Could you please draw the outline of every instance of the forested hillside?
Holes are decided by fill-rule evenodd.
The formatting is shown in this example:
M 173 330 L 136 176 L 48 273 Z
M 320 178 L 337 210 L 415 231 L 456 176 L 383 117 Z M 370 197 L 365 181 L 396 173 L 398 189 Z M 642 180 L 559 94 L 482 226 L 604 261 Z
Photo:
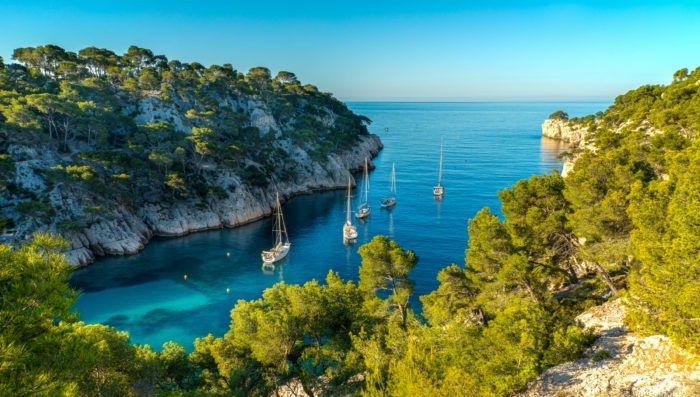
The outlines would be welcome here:
M 62 234 L 72 242 L 71 261 L 84 264 L 92 260 L 93 255 L 135 253 L 154 234 L 175 235 L 213 227 L 233 226 L 268 214 L 276 189 L 284 198 L 313 189 L 344 187 L 349 169 L 359 168 L 367 156 L 372 157 L 382 147 L 378 137 L 368 135 L 369 119 L 353 114 L 344 104 L 310 84 L 303 85 L 292 72 L 280 71 L 274 78 L 266 67 L 251 68 L 245 75 L 228 64 L 205 66 L 195 62 L 183 63 L 132 45 L 123 56 L 106 49 L 90 47 L 74 53 L 53 45 L 15 49 L 13 57 L 18 63 L 0 63 L 0 200 L 0 230 L 18 242 L 38 229 Z
M 700 129 L 700 67 L 691 73 L 684 68 L 673 74 L 673 83 L 668 86 L 644 86 L 616 98 L 615 103 L 602 115 L 571 120 L 590 126 L 590 143 L 595 150 L 584 150 L 576 161 L 574 171 L 566 180 L 564 195 L 571 206 L 571 212 L 567 217 L 572 231 L 581 243 L 579 249 L 582 259 L 621 274 L 627 289 L 625 296 L 632 312 L 627 321 L 634 329 L 644 333 L 661 333 L 669 335 L 679 345 L 696 353 L 700 352 L 700 306 L 697 299 L 700 293 L 700 144 L 697 140 Z
M 410 272 L 420 261 L 413 252 L 380 235 L 358 250 L 362 258 L 358 283 L 344 281 L 331 271 L 324 284 L 313 280 L 303 285 L 276 284 L 255 301 L 239 301 L 231 312 L 231 326 L 226 336 L 197 339 L 193 353 L 172 342 L 156 353 L 150 347 L 129 345 L 128 336 L 105 326 L 80 324 L 68 310 L 74 296 L 65 284 L 67 267 L 58 252 L 61 242 L 42 234 L 23 247 L 2 246 L 1 306 L 0 394 L 150 395 L 267 395 L 285 391 L 315 395 L 505 396 L 523 388 L 545 368 L 577 357 L 593 339 L 574 323 L 574 317 L 585 309 L 621 295 L 630 310 L 628 325 L 641 332 L 668 334 L 678 345 L 698 354 L 700 343 L 700 308 L 696 302 L 700 292 L 700 145 L 697 140 L 700 71 L 678 71 L 671 85 L 641 87 L 617 98 L 614 105 L 602 114 L 569 121 L 589 126 L 588 144 L 578 147 L 575 168 L 565 179 L 556 173 L 534 176 L 500 192 L 503 219 L 485 207 L 468 223 L 469 239 L 464 264 L 446 266 L 439 274 L 440 287 L 422 298 L 423 312 L 418 316 L 409 305 L 414 283 Z

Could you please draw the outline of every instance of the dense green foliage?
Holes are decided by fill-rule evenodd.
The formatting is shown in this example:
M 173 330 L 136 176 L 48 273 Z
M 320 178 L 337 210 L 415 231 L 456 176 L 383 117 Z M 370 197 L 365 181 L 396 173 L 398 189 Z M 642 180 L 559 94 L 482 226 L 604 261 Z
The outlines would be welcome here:
M 690 74 L 686 68 L 675 72 L 673 83 L 668 86 L 644 86 L 618 97 L 612 106 L 590 126 L 596 151 L 585 150 L 577 161 L 573 173 L 566 178 L 565 197 L 570 201 L 573 212 L 568 217 L 574 233 L 585 241 L 580 247 L 582 259 L 621 275 L 628 275 L 626 298 L 631 309 L 627 321 L 633 329 L 646 333 L 665 333 L 681 346 L 697 353 L 700 345 L 700 307 L 697 303 L 700 292 L 700 228 L 698 222 L 700 203 L 698 184 L 700 154 L 697 138 L 700 127 L 700 91 L 700 67 Z
M 0 68 L 0 177 L 0 198 L 12 203 L 48 202 L 48 192 L 54 185 L 85 192 L 84 208 L 99 202 L 112 207 L 138 208 L 146 202 L 171 202 L 177 200 L 206 201 L 212 198 L 224 198 L 237 187 L 233 185 L 219 186 L 216 179 L 223 171 L 240 176 L 241 183 L 263 188 L 281 181 L 294 181 L 298 164 L 286 149 L 295 145 L 310 154 L 313 160 L 325 165 L 328 155 L 353 147 L 361 135 L 367 135 L 368 119 L 354 114 L 341 102 L 311 85 L 302 85 L 292 72 L 281 71 L 273 78 L 267 68 L 257 66 L 244 75 L 229 64 L 205 66 L 198 63 L 182 63 L 133 45 L 123 56 L 102 48 L 89 47 L 74 53 L 53 45 L 15 49 L 12 63 Z M 12 181 L 13 175 L 4 171 L 23 161 L 32 161 L 35 172 L 49 184 L 44 191 L 31 191 Z M 49 218 L 42 211 L 25 209 L 18 214 L 9 210 L 3 215 L 15 223 L 34 221 L 42 224 Z M 89 217 L 65 219 L 69 224 L 82 225 L 91 223 Z M 269 128 L 256 128 L 258 118 L 268 122 Z
M 700 143 L 696 140 L 692 145 L 678 153 L 668 154 L 668 179 L 655 180 L 645 188 L 642 184 L 634 184 L 631 196 L 630 215 L 635 226 L 631 236 L 632 242 L 637 259 L 630 278 L 629 298 L 635 310 L 629 316 L 630 323 L 638 329 L 650 333 L 664 333 L 684 347 L 696 353 L 700 352 L 700 306 L 698 302 L 700 295 Z
M 359 394 L 371 396 L 446 395 L 503 396 L 520 389 L 549 366 L 577 357 L 592 339 L 572 321 L 579 312 L 621 292 L 630 309 L 628 322 L 636 331 L 665 333 L 680 345 L 696 352 L 700 343 L 700 259 L 700 147 L 697 134 L 700 71 L 678 71 L 669 87 L 642 87 L 619 97 L 604 114 L 570 121 L 588 126 L 595 149 L 582 148 L 572 173 L 564 179 L 555 172 L 523 180 L 500 192 L 503 218 L 484 207 L 469 223 L 469 243 L 464 266 L 450 265 L 438 274 L 439 288 L 420 298 L 423 304 L 422 316 L 413 313 L 409 298 L 413 293 L 412 269 L 419 263 L 416 255 L 381 235 L 359 249 L 362 260 L 358 283 L 346 282 L 330 271 L 324 285 L 314 280 L 302 285 L 276 284 L 255 301 L 239 301 L 231 312 L 231 327 L 221 339 L 211 336 L 196 340 L 194 352 L 187 354 L 182 346 L 167 342 L 161 352 L 129 344 L 128 336 L 108 327 L 78 323 L 69 310 L 75 294 L 66 286 L 67 266 L 59 252 L 63 242 L 42 234 L 23 247 L 0 246 L 0 291 L 3 297 L 0 315 L 0 393 L 18 395 L 225 395 L 266 396 L 283 391 L 322 395 Z M 54 168 L 50 173 L 56 181 L 72 180 L 90 184 L 97 176 L 93 169 L 73 165 Z M 25 209 L 39 216 L 50 216 L 39 205 Z M 259 83 L 268 77 L 264 69 L 251 70 Z M 280 80 L 293 81 L 292 75 L 281 75 Z M 603 351 L 594 360 L 609 358 Z
M 476 395 L 501 395 L 521 387 L 545 367 L 576 356 L 589 340 L 555 304 L 543 305 L 520 293 L 510 293 L 498 308 L 489 309 L 486 315 L 480 309 L 479 290 L 492 291 L 493 284 L 454 265 L 440 273 L 441 288 L 424 298 L 429 323 L 422 323 L 412 312 L 408 298 L 414 289 L 409 271 L 417 264 L 416 256 L 382 235 L 360 248 L 362 259 L 359 283 L 345 282 L 331 271 L 323 285 L 314 280 L 301 285 L 276 284 L 255 301 L 239 301 L 232 311 L 230 331 L 220 339 L 210 336 L 196 340 L 194 352 L 187 354 L 182 346 L 168 341 L 158 353 L 146 346 L 131 346 L 127 335 L 107 326 L 79 324 L 69 310 L 76 294 L 67 287 L 68 265 L 59 252 L 64 242 L 48 235 L 36 235 L 31 243 L 15 250 L 1 245 L 3 302 L 0 313 L 4 326 L 0 331 L 0 391 L 10 395 L 36 394 L 41 395 L 217 395 L 266 396 L 281 390 L 303 390 L 310 396 L 342 393 L 376 395 L 448 395 L 470 387 Z
M 567 113 L 562 110 L 558 110 L 550 114 L 548 118 L 554 120 L 563 120 L 565 121 L 569 119 L 569 117 L 568 113 Z
M 643 333 L 663 333 L 684 348 L 697 353 L 700 342 L 700 257 L 700 147 L 697 141 L 700 68 L 689 74 L 687 70 L 678 71 L 671 86 L 642 87 L 619 97 L 606 112 L 569 121 L 589 128 L 588 146 L 580 147 L 573 172 L 563 179 L 555 173 L 526 179 L 499 193 L 504 217 L 503 221 L 484 208 L 469 223 L 469 243 L 465 269 L 452 265 L 439 273 L 440 288 L 422 299 L 428 326 L 418 327 L 401 358 L 390 361 L 385 388 L 368 386 L 367 391 L 399 395 L 446 395 L 468 390 L 474 395 L 504 395 L 520 388 L 546 366 L 574 357 L 587 342 L 587 337 L 569 323 L 575 313 L 622 289 L 629 309 L 628 324 Z
M 68 287 L 69 267 L 61 252 L 66 242 L 48 235 L 36 235 L 31 243 L 15 250 L 6 245 L 0 245 L 0 294 L 3 298 L 0 305 L 0 395 L 118 395 L 130 390 L 130 380 L 141 380 L 148 370 L 141 367 L 140 360 L 151 354 L 150 350 L 130 346 L 126 335 L 104 326 L 78 324 L 70 310 L 76 294 Z

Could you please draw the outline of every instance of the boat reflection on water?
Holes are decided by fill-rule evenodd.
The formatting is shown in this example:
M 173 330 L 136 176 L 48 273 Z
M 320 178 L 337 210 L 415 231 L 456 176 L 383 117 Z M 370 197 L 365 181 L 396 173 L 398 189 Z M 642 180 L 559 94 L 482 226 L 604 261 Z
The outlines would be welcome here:
M 395 237 L 394 230 L 394 226 L 393 213 L 392 209 L 388 209 L 389 223 L 389 236 L 390 238 L 394 238 Z
M 279 263 L 275 266 L 262 266 L 261 269 L 262 273 L 267 276 L 277 276 L 278 281 L 285 281 L 284 278 L 284 274 L 283 272 L 284 268 L 284 264 L 279 264 Z
M 441 216 L 441 211 L 443 196 L 434 196 L 434 201 L 436 204 L 436 218 L 437 224 L 440 224 Z

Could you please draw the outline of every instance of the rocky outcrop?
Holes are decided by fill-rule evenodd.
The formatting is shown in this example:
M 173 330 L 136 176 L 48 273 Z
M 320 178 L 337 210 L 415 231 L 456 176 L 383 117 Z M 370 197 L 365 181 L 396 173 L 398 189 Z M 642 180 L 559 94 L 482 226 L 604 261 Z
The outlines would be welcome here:
M 71 263 L 79 266 L 86 265 L 93 262 L 96 256 L 113 255 L 122 255 L 136 253 L 143 249 L 153 235 L 157 234 L 146 223 L 142 218 L 120 206 L 105 214 L 87 228 L 79 231 L 71 231 L 63 233 L 63 236 L 71 242 L 71 248 L 66 254 Z
M 548 119 L 543 122 L 542 127 L 542 132 L 543 136 L 553 139 L 560 140 L 574 146 L 578 146 L 584 142 L 588 133 L 588 128 L 579 124 L 569 122 L 568 120 L 552 119 Z
M 593 308 L 578 316 L 577 320 L 584 329 L 592 330 L 598 338 L 581 359 L 565 363 L 548 369 L 524 391 L 516 395 L 521 397 L 572 396 L 591 397 L 598 396 L 623 397 L 642 396 L 700 396 L 700 358 L 691 355 L 672 345 L 667 337 L 659 335 L 642 337 L 628 331 L 623 324 L 625 308 L 618 299 Z
M 240 176 L 227 169 L 218 169 L 214 164 L 207 174 L 207 183 L 225 188 L 227 198 L 208 197 L 206 203 L 183 200 L 171 202 L 152 202 L 135 209 L 119 205 L 94 217 L 87 228 L 61 233 L 72 243 L 67 255 L 73 265 L 82 266 L 91 263 L 97 256 L 134 254 L 142 250 L 153 236 L 179 236 L 198 231 L 227 227 L 233 227 L 257 220 L 271 213 L 275 198 L 275 190 L 270 187 L 265 188 L 253 187 L 245 183 Z M 373 158 L 383 146 L 377 135 L 361 136 L 359 141 L 351 150 L 330 155 L 324 164 L 313 160 L 308 153 L 301 148 L 288 142 L 280 141 L 274 143 L 296 160 L 294 180 L 276 182 L 275 186 L 282 200 L 286 201 L 294 196 L 320 190 L 346 188 L 349 171 L 357 171 L 363 167 L 365 157 Z M 84 209 L 83 201 L 91 200 L 82 193 L 56 186 L 50 195 L 52 206 L 63 209 L 62 217 L 67 218 L 83 215 Z
M 185 118 L 182 117 L 182 112 L 177 109 L 176 102 L 166 102 L 156 96 L 146 96 L 138 101 L 136 105 L 133 109 L 127 107 L 126 111 L 137 113 L 134 119 L 135 123 L 139 124 L 159 122 L 168 122 L 172 123 L 175 129 L 180 132 L 189 133 L 191 127 Z
M 571 148 L 589 149 L 596 150 L 590 138 L 591 134 L 590 127 L 570 120 L 552 119 L 546 119 L 542 125 L 542 135 L 548 138 L 558 140 L 569 144 Z M 613 131 L 617 133 L 627 130 L 643 131 L 647 135 L 652 136 L 661 134 L 663 132 L 656 128 L 647 120 L 642 120 L 641 122 L 635 123 L 627 121 L 613 127 Z M 577 154 L 566 156 L 562 169 L 562 176 L 566 176 L 571 171 L 578 156 Z M 595 125 L 599 125 L 599 120 L 597 120 Z
M 589 134 L 589 128 L 567 120 L 555 119 L 546 119 L 542 125 L 542 135 L 548 138 L 558 140 L 569 144 L 571 148 L 582 147 L 586 147 L 586 140 Z M 565 176 L 573 170 L 573 166 L 578 156 L 574 155 L 565 157 L 562 169 L 562 176 Z
M 71 242 L 68 259 L 75 265 L 85 265 L 104 255 L 124 255 L 140 252 L 153 236 L 178 236 L 202 230 L 236 226 L 259 219 L 271 213 L 276 190 L 284 202 L 296 195 L 319 190 L 346 188 L 349 171 L 361 170 L 366 158 L 372 159 L 383 146 L 378 136 L 368 134 L 364 122 L 336 100 L 326 94 L 297 92 L 293 95 L 269 92 L 264 95 L 243 92 L 234 85 L 224 89 L 201 88 L 197 93 L 191 87 L 162 91 L 118 92 L 111 98 L 120 117 L 130 118 L 123 129 L 113 125 L 113 138 L 122 144 L 111 147 L 107 141 L 99 143 L 104 151 L 123 155 L 116 162 L 96 160 L 82 154 L 95 152 L 94 142 L 76 137 L 66 149 L 36 141 L 18 133 L 3 148 L 11 157 L 14 172 L 2 174 L 0 186 L 10 187 L 0 191 L 0 220 L 5 227 L 0 230 L 0 242 L 20 243 L 39 230 L 59 233 Z M 219 157 L 210 153 L 198 155 L 187 144 L 180 142 L 178 148 L 188 147 L 187 157 L 181 164 L 172 157 L 164 156 L 168 160 L 140 173 L 132 169 L 137 162 L 128 163 L 131 157 L 161 156 L 171 148 L 160 141 L 180 139 L 141 131 L 134 141 L 134 149 L 123 147 L 124 141 L 136 127 L 158 122 L 167 123 L 182 137 L 191 134 L 195 127 L 216 126 L 219 136 L 211 142 L 228 145 L 241 153 L 238 157 L 230 152 Z M 185 192 L 166 186 L 163 177 L 175 169 L 184 175 Z M 113 177 L 120 177 L 130 182 L 121 184 Z M 90 169 L 88 174 L 82 174 L 81 165 Z M 111 184 L 120 186 L 109 190 Z

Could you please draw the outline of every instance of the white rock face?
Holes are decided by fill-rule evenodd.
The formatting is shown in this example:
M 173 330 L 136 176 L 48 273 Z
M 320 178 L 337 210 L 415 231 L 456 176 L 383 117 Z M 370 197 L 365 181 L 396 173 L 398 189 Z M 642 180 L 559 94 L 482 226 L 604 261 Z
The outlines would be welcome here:
M 228 197 L 224 199 L 209 197 L 206 207 L 190 201 L 179 201 L 172 203 L 148 203 L 135 210 L 120 206 L 98 216 L 86 229 L 62 233 L 73 244 L 67 255 L 73 265 L 82 266 L 89 264 L 99 255 L 125 255 L 140 252 L 153 236 L 179 236 L 202 230 L 236 226 L 257 220 L 271 213 L 275 198 L 274 190 L 257 188 L 242 184 L 239 176 L 227 170 L 216 170 L 216 178 L 209 183 L 227 189 Z M 323 164 L 313 161 L 303 149 L 287 143 L 286 151 L 299 163 L 294 180 L 290 182 L 280 182 L 277 186 L 281 199 L 285 201 L 296 195 L 319 190 L 346 188 L 348 170 L 358 170 L 363 167 L 365 157 L 371 158 L 381 149 L 382 143 L 376 135 L 362 136 L 360 142 L 349 151 L 329 156 L 328 162 Z M 67 214 L 83 215 L 83 206 L 77 193 L 56 188 L 51 195 L 52 203 L 66 211 L 63 215 L 68 218 Z
M 573 171 L 574 166 L 575 162 L 575 157 L 574 159 L 567 157 L 564 161 L 563 165 L 562 166 L 562 171 L 561 173 L 562 177 L 566 177 L 569 173 Z
M 544 372 L 522 392 L 516 395 L 523 397 L 564 396 L 594 397 L 603 396 L 619 397 L 658 396 L 700 396 L 700 358 L 695 357 L 672 345 L 668 338 L 660 335 L 641 337 L 629 332 L 622 323 L 625 313 L 625 308 L 618 299 L 593 308 L 577 317 L 578 321 L 584 329 L 591 329 L 599 337 L 591 348 L 587 350 L 583 358 L 553 367 Z M 607 352 L 610 357 L 594 362 L 593 357 Z
M 15 163 L 16 180 L 19 181 L 19 186 L 27 190 L 34 191 L 43 191 L 46 187 L 44 180 L 40 176 L 36 174 L 34 170 L 42 168 L 42 160 L 29 160 L 27 161 L 19 161 Z
M 261 188 L 244 184 L 241 176 L 226 169 L 219 169 L 216 164 L 207 164 L 202 172 L 208 186 L 218 186 L 226 192 L 226 198 L 210 196 L 203 199 L 151 202 L 146 198 L 135 204 L 120 203 L 89 190 L 58 181 L 48 182 L 43 171 L 61 163 L 73 161 L 70 154 L 59 154 L 54 150 L 41 150 L 28 146 L 16 145 L 8 147 L 16 163 L 14 183 L 22 189 L 36 193 L 41 200 L 47 200 L 56 214 L 51 214 L 50 219 L 26 218 L 7 234 L 10 242 L 23 241 L 37 231 L 59 232 L 72 243 L 67 255 L 72 264 L 81 266 L 91 263 L 97 256 L 134 254 L 142 250 L 153 236 L 178 236 L 197 231 L 226 227 L 232 227 L 256 220 L 270 214 L 275 197 L 275 188 L 279 191 L 281 199 L 285 201 L 296 195 L 318 190 L 346 188 L 348 171 L 361 170 L 365 157 L 372 159 L 383 146 L 376 135 L 361 136 L 359 141 L 349 151 L 329 155 L 325 160 L 312 156 L 313 149 L 282 139 L 281 132 L 294 127 L 279 124 L 265 102 L 254 96 L 247 96 L 233 92 L 217 98 L 219 104 L 248 118 L 244 125 L 257 127 L 263 135 L 275 130 L 279 135 L 272 145 L 284 153 L 289 162 L 284 170 L 289 176 L 284 182 L 276 181 L 274 187 Z M 196 99 L 185 96 L 160 97 L 158 92 L 153 92 L 144 97 L 125 100 L 122 110 L 124 114 L 134 118 L 136 124 L 159 122 L 173 123 L 175 130 L 190 135 L 193 123 L 187 116 L 188 111 L 196 107 Z M 321 125 L 332 129 L 337 117 L 329 108 L 319 108 L 319 115 L 314 116 Z M 17 196 L 5 208 L 13 208 L 29 199 Z M 245 166 L 260 166 L 248 160 Z
M 543 121 L 542 128 L 542 135 L 549 138 L 559 140 L 567 143 L 572 147 L 587 146 L 586 139 L 589 133 L 588 129 L 576 124 L 570 124 L 567 120 L 550 119 Z M 567 156 L 563 164 L 562 171 L 562 176 L 565 176 L 573 170 L 574 164 L 578 156 Z
M 542 129 L 543 136 L 567 142 L 573 146 L 577 146 L 585 141 L 585 139 L 588 134 L 588 129 L 576 124 L 572 125 L 567 120 L 562 120 L 548 119 L 543 122 Z
M 261 108 L 255 108 L 251 114 L 251 121 L 252 125 L 256 127 L 260 130 L 261 134 L 265 134 L 272 130 L 277 131 L 281 131 L 281 129 L 273 116 Z
M 141 99 L 138 103 L 137 114 L 134 120 L 137 124 L 153 123 L 158 122 L 167 122 L 172 123 L 177 131 L 187 133 L 191 133 L 191 127 L 187 121 L 182 118 L 181 114 L 176 107 L 174 103 L 168 103 L 156 97 L 150 96 Z
M 542 135 L 549 138 L 559 140 L 567 143 L 573 148 L 589 149 L 595 151 L 596 149 L 589 138 L 591 134 L 587 127 L 564 120 L 547 119 L 542 123 Z M 637 124 L 633 124 L 630 120 L 619 125 L 612 131 L 619 133 L 626 129 L 631 129 L 641 131 L 650 136 L 661 134 L 662 132 L 654 128 L 652 124 L 646 119 Z M 567 156 L 563 164 L 562 175 L 564 177 L 573 170 L 574 164 L 578 156 Z

